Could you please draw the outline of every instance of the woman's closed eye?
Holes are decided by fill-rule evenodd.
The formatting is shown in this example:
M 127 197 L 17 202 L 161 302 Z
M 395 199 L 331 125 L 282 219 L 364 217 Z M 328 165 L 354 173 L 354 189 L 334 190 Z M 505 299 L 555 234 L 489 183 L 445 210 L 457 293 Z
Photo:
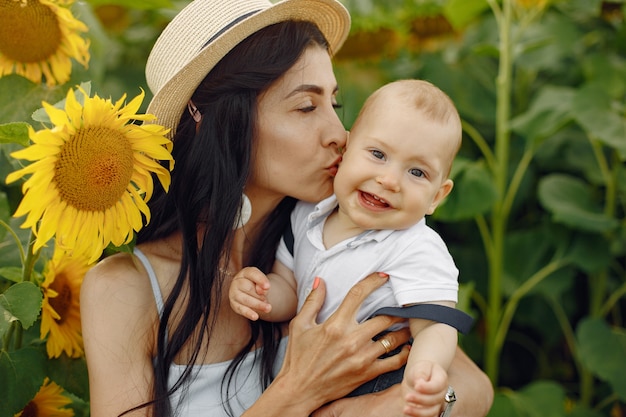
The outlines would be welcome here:
M 313 105 L 306 105 L 308 106 L 301 107 L 297 110 L 304 113 L 308 113 L 313 111 L 316 110 L 317 106 Z
M 316 110 L 317 108 L 317 106 L 312 104 L 311 105 L 307 105 L 299 108 L 298 111 L 305 113 L 308 113 Z M 340 109 L 344 106 L 338 103 L 333 103 L 331 104 L 334 109 Z

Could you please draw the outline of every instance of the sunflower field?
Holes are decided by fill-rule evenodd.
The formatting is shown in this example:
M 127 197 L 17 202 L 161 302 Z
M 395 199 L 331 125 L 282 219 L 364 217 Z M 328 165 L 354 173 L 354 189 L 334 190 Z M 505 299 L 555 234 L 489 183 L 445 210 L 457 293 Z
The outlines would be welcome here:
M 348 129 L 366 97 L 382 84 L 400 78 L 421 78 L 435 83 L 453 99 L 463 120 L 464 141 L 453 168 L 454 192 L 428 221 L 446 240 L 460 271 L 460 307 L 477 319 L 472 331 L 458 340 L 465 351 L 490 377 L 496 394 L 490 417 L 572 416 L 577 417 L 626 417 L 626 92 L 626 0 L 341 0 L 354 17 L 350 37 L 335 59 L 335 70 L 341 89 L 339 114 Z M 80 326 L 79 295 L 83 274 L 105 254 L 132 248 L 134 235 L 151 218 L 147 205 L 156 179 L 167 189 L 173 164 L 167 131 L 145 111 L 151 95 L 143 72 L 148 53 L 160 31 L 187 1 L 153 0 L 0 0 L 0 417 L 89 416 L 89 393 Z

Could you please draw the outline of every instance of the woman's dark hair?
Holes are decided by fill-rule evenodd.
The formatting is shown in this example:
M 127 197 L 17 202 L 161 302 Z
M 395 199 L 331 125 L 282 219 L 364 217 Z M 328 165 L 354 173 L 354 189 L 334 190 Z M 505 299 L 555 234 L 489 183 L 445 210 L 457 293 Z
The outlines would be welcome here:
M 153 406 L 154 417 L 171 416 L 173 411 L 168 397 L 178 388 L 184 391 L 193 375 L 192 365 L 202 359 L 202 339 L 210 339 L 220 300 L 215 294 L 222 294 L 225 278 L 221 265 L 227 265 L 234 233 L 233 228 L 251 167 L 253 144 L 257 122 L 257 99 L 262 93 L 296 63 L 307 47 L 315 44 L 329 49 L 327 40 L 313 23 L 290 21 L 272 25 L 260 30 L 240 43 L 215 66 L 196 90 L 192 98 L 202 115 L 199 130 L 187 110 L 182 116 L 174 139 L 173 156 L 175 161 L 170 190 L 167 194 L 158 186 L 149 204 L 152 216 L 150 223 L 138 234 L 137 244 L 163 238 L 176 231 L 182 232 L 183 248 L 181 268 L 175 284 L 165 303 L 159 326 L 156 357 L 154 362 L 155 376 L 153 401 L 145 406 Z M 263 342 L 261 384 L 265 387 L 273 380 L 272 370 L 281 336 L 279 324 L 251 321 L 251 338 L 233 362 L 223 380 L 223 396 L 229 398 L 228 388 L 238 366 L 259 339 Z M 296 201 L 287 196 L 267 219 L 259 236 L 264 240 L 255 242 L 250 258 L 244 260 L 244 266 L 253 265 L 267 273 L 271 270 L 277 245 Z M 192 358 L 181 378 L 172 389 L 168 389 L 169 369 L 175 357 L 188 342 L 193 348 Z M 175 313 L 180 317 L 179 325 L 171 324 L 174 304 L 184 298 L 185 311 Z M 198 242 L 198 225 L 204 226 L 204 234 Z

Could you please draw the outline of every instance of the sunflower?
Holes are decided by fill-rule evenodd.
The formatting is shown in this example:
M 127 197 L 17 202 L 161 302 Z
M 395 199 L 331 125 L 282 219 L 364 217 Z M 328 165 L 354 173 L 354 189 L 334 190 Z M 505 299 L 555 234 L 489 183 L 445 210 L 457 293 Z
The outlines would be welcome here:
M 83 356 L 83 349 L 81 329 L 79 300 L 80 296 L 80 288 L 85 274 L 90 266 L 84 259 L 70 257 L 58 251 L 46 265 L 44 272 L 45 279 L 41 286 L 44 296 L 42 305 L 40 339 L 46 339 L 46 350 L 49 358 L 58 358 L 63 351 L 70 357 L 76 358 Z
M 22 410 L 13 417 L 70 417 L 74 416 L 74 410 L 63 408 L 67 405 L 71 403 L 70 399 L 62 394 L 63 390 L 60 386 L 53 382 L 50 382 L 48 378 L 45 378 L 43 385 L 33 399 Z
M 168 130 L 159 125 L 150 123 L 139 125 L 131 121 L 153 121 L 155 116 L 135 114 L 144 99 L 144 91 L 124 107 L 125 94 L 116 104 L 95 95 L 92 99 L 79 87 L 85 105 L 80 104 L 71 88 L 65 99 L 65 110 L 58 109 L 47 103 L 43 105 L 54 127 L 37 131 L 29 126 L 29 135 L 33 144 L 25 149 L 14 152 L 10 156 L 35 162 L 8 175 L 6 180 L 8 184 L 28 174 L 32 174 L 23 185 L 24 196 L 14 216 L 28 215 L 21 228 L 31 228 L 36 237 L 33 250 L 38 251 L 54 236 L 56 247 L 75 255 L 84 254 L 90 263 L 98 259 L 109 243 L 118 246 L 130 243 L 134 235 L 133 231 L 139 231 L 151 218 L 146 202 L 151 198 L 153 189 L 152 172 L 156 175 L 166 191 L 170 186 L 170 172 L 157 160 L 170 161 L 168 169 L 172 170 L 171 141 L 165 137 Z
M 67 7 L 74 1 L 65 0 L 0 0 L 0 77 L 13 73 L 20 75 L 36 83 L 42 83 L 42 75 L 49 86 L 66 83 L 70 77 L 72 66 L 71 57 L 87 68 L 89 57 L 89 40 L 83 38 L 78 34 L 88 30 L 85 24 L 75 18 Z

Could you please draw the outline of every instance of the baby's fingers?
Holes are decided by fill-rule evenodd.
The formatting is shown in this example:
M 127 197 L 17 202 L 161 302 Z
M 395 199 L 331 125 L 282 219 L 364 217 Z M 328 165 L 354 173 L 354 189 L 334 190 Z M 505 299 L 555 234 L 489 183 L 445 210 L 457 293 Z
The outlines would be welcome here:
M 235 276 L 235 279 L 244 278 L 254 284 L 254 287 L 257 294 L 262 295 L 266 294 L 270 287 L 270 282 L 266 274 L 261 271 L 257 268 L 253 267 L 245 267 L 240 273 Z
M 269 313 L 271 310 L 271 305 L 263 300 L 260 300 L 247 294 L 241 292 L 231 299 L 231 306 L 235 312 L 251 320 L 256 321 L 259 317 L 259 313 Z

